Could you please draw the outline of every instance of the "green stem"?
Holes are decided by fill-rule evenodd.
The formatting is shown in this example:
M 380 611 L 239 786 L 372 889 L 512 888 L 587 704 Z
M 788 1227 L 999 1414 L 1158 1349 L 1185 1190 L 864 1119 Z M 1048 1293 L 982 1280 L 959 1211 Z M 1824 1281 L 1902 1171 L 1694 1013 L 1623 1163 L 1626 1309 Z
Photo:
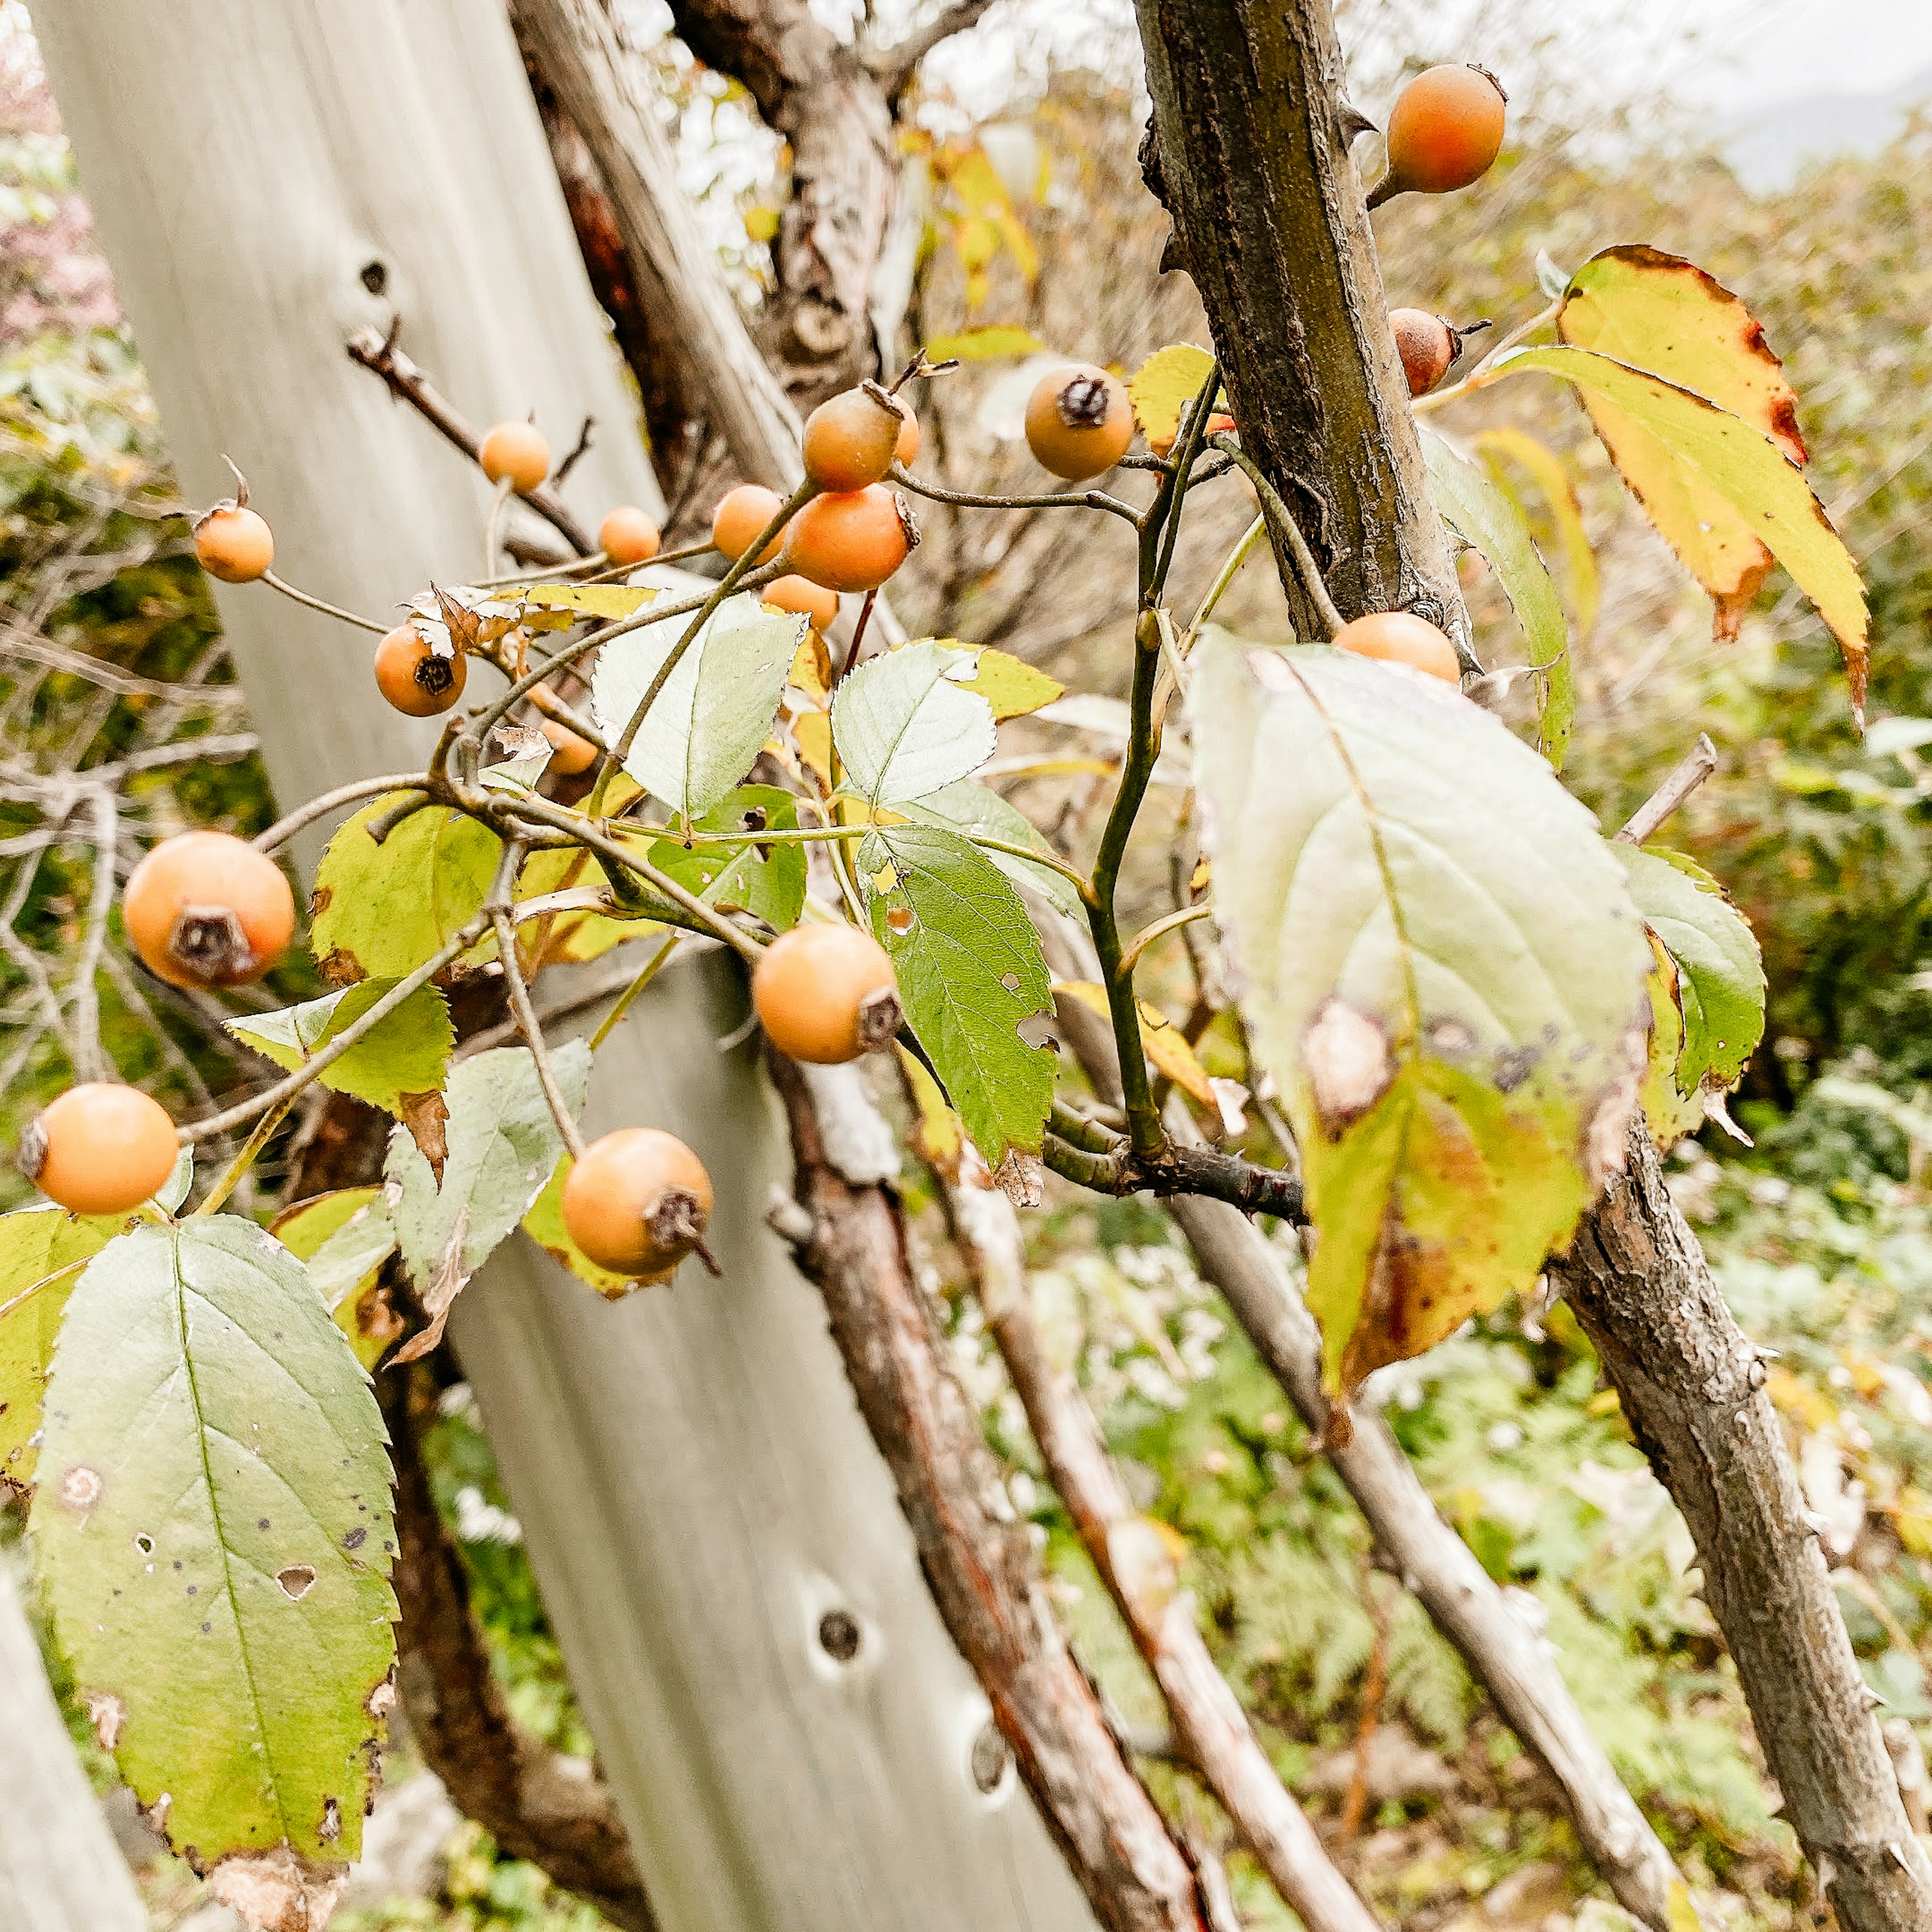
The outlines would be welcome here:
M 676 935 L 667 939 L 624 990 L 591 1038 L 590 1044 L 593 1054 L 601 1048 L 633 1004 L 668 962 L 680 942 Z
M 294 1104 L 297 1096 L 292 1094 L 265 1114 L 236 1156 L 189 1218 L 212 1216 L 224 1204 L 253 1165 Z
M 1231 552 L 1186 628 L 1186 651 L 1191 651 L 1192 640 L 1213 612 L 1244 562 L 1266 532 L 1267 520 L 1264 515 L 1258 515 Z

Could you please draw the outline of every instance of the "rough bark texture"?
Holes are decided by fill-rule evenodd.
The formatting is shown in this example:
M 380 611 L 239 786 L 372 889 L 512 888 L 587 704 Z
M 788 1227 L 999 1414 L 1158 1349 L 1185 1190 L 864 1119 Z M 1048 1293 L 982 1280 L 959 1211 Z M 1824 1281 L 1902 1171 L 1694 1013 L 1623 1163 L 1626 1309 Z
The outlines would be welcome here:
M 1112 1932 L 1208 1932 L 1208 1921 L 1194 1873 L 1112 1730 L 1095 1690 L 1062 1640 L 1045 1599 L 1042 1575 L 1025 1525 L 1014 1520 L 969 1401 L 944 1364 L 945 1343 L 910 1265 L 898 1200 L 885 1176 L 897 1163 L 889 1135 L 884 1162 L 876 1160 L 878 1120 L 853 1069 L 805 1070 L 776 1054 L 770 1063 L 793 1130 L 796 1205 L 773 1214 L 805 1274 L 819 1289 L 859 1406 L 890 1468 L 929 1586 L 956 1644 L 974 1663 L 1019 1772 L 1101 1924 Z M 982 1738 L 971 1748 L 976 1777 L 988 1790 L 998 1789 L 1004 1756 Z M 852 1089 L 852 1108 L 842 1104 L 841 1086 Z
M 1174 253 L 1196 281 L 1208 310 L 1243 441 L 1301 523 L 1342 615 L 1407 608 L 1464 637 L 1468 628 L 1447 544 L 1433 512 L 1417 430 L 1390 326 L 1363 194 L 1350 159 L 1342 113 L 1343 66 L 1328 0 L 1266 6 L 1252 0 L 1138 0 L 1155 118 L 1143 155 L 1150 184 L 1174 218 Z M 1300 636 L 1323 636 L 1288 554 L 1277 544 L 1276 560 Z
M 1550 1270 L 1598 1349 L 1636 1437 L 1682 1511 L 1699 1551 L 1706 1594 L 1734 1658 L 1762 1747 L 1784 1798 L 1784 1813 L 1816 1868 L 1840 1924 L 1861 1932 L 1932 1925 L 1932 1865 L 1915 1837 L 1785 1446 L 1781 1426 L 1766 1394 L 1762 1358 L 1730 1314 L 1696 1238 L 1664 1188 L 1657 1153 L 1641 1130 L 1632 1136 L 1628 1175 L 1615 1181 L 1568 1253 L 1552 1261 Z

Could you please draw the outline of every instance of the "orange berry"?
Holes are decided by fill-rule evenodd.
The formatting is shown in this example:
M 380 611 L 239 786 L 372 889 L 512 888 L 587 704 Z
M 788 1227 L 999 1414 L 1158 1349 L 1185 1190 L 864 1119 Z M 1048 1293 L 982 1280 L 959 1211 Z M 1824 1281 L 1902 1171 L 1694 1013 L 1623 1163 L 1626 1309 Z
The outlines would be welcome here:
M 547 769 L 562 776 L 577 776 L 590 769 L 599 755 L 596 747 L 566 723 L 545 717 L 538 721 L 538 728 L 554 749 Z
M 795 574 L 778 578 L 758 592 L 763 602 L 778 610 L 808 616 L 815 628 L 823 631 L 837 619 L 840 606 L 838 592 Z
M 267 521 L 254 509 L 231 503 L 215 507 L 203 514 L 194 525 L 194 545 L 198 561 L 208 574 L 224 582 L 240 583 L 258 580 L 272 567 L 275 548 L 272 532 Z
M 1126 452 L 1134 432 L 1134 418 L 1126 386 L 1111 373 L 1095 365 L 1076 364 L 1051 371 L 1042 377 L 1030 394 L 1025 414 L 1025 437 L 1036 459 L 1052 473 L 1069 481 L 1084 481 L 1112 467 Z
M 600 1138 L 574 1163 L 563 1186 L 561 1205 L 566 1230 L 580 1250 L 600 1267 L 633 1277 L 663 1274 L 700 1245 L 714 1198 L 710 1178 L 702 1162 L 681 1140 L 661 1130 L 646 1127 L 618 1130 Z
M 832 396 L 812 411 L 804 427 L 802 452 L 806 475 L 820 488 L 830 491 L 855 491 L 879 481 L 892 466 L 904 424 L 898 408 L 862 386 Z
M 647 562 L 658 553 L 662 536 L 656 521 L 642 509 L 633 506 L 620 506 L 608 513 L 599 527 L 597 544 L 610 564 L 631 566 Z
M 745 554 L 783 508 L 783 500 L 772 490 L 756 484 L 740 484 L 724 494 L 714 511 L 712 526 L 712 542 L 718 552 L 734 562 Z M 783 533 L 774 538 L 756 560 L 760 565 L 770 561 L 778 554 Z
M 510 421 L 497 423 L 486 434 L 479 448 L 478 461 L 486 476 L 494 484 L 508 479 L 518 493 L 528 494 L 542 486 L 550 472 L 550 455 L 547 439 L 532 422 Z
M 1419 397 L 1433 388 L 1446 374 L 1460 351 L 1460 338 L 1444 319 L 1417 309 L 1404 308 L 1390 310 L 1389 317 L 1412 398 Z
M 876 484 L 858 491 L 824 494 L 808 502 L 788 526 L 784 555 L 790 569 L 831 590 L 847 592 L 870 591 L 884 584 L 900 566 L 920 540 L 917 525 L 904 497 Z
M 1367 657 L 1406 664 L 1451 683 L 1460 683 L 1460 668 L 1453 643 L 1438 627 L 1409 613 L 1396 611 L 1367 614 L 1344 626 L 1333 641 L 1336 647 Z
M 218 830 L 199 830 L 171 837 L 152 848 L 135 866 L 123 894 L 122 916 L 129 940 L 148 968 L 169 983 L 190 988 L 234 986 L 256 980 L 279 958 L 290 943 L 296 926 L 296 906 L 287 878 L 273 859 L 239 838 Z
M 920 422 L 910 405 L 902 398 L 895 398 L 902 419 L 895 448 L 895 460 L 899 465 L 909 466 L 917 457 L 922 439 Z
M 1400 91 L 1390 112 L 1387 135 L 1388 174 L 1375 193 L 1378 201 L 1406 190 L 1432 194 L 1456 190 L 1472 184 L 1488 171 L 1500 152 L 1504 134 L 1507 97 L 1495 76 L 1474 65 L 1443 65 L 1430 68 L 1410 81 Z
M 395 709 L 412 717 L 436 716 L 452 708 L 460 698 L 466 680 L 466 660 L 460 650 L 452 656 L 440 655 L 413 622 L 406 622 L 387 634 L 376 646 L 373 664 L 381 693 Z
M 792 1058 L 824 1065 L 846 1063 L 887 1043 L 896 1032 L 903 1017 L 892 960 L 872 936 L 844 923 L 796 927 L 778 937 L 762 955 L 753 973 L 752 998 L 758 1018 L 774 1046 Z
M 174 1124 L 160 1104 L 137 1089 L 116 1082 L 84 1083 L 59 1095 L 28 1126 L 20 1138 L 20 1169 L 44 1195 L 72 1214 L 98 1215 L 128 1214 L 152 1197 L 171 1175 L 179 1152 Z

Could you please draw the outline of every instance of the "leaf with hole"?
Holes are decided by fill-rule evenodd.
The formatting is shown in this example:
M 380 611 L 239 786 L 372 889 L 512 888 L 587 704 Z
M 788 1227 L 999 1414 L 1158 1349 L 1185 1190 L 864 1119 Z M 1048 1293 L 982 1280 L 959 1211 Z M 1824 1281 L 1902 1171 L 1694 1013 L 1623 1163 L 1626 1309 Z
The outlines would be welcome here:
M 1460 456 L 1442 437 L 1425 428 L 1421 439 L 1439 513 L 1460 537 L 1486 561 L 1512 607 L 1527 640 L 1528 662 L 1546 669 L 1538 682 L 1540 744 L 1554 767 L 1561 768 L 1574 719 L 1576 700 L 1564 610 L 1551 578 L 1519 509 L 1491 478 Z
M 440 1090 L 455 1037 L 443 994 L 433 986 L 424 986 L 413 992 L 368 1034 L 316 1076 L 322 1084 L 388 1112 L 396 1112 L 404 1096 Z M 236 1038 L 288 1072 L 302 1068 L 394 988 L 395 980 L 370 979 L 289 1009 L 231 1017 L 225 1024 Z
M 1246 987 L 1240 1001 L 1259 1059 L 1280 1087 L 1300 1152 L 1316 1241 L 1308 1298 L 1323 1328 L 1328 1386 L 1346 1393 L 1382 1364 L 1419 1353 L 1510 1292 L 1526 1291 L 1622 1154 L 1642 1077 L 1649 952 L 1623 871 L 1591 818 L 1540 758 L 1489 715 L 1435 680 L 1322 646 L 1255 651 L 1213 629 L 1197 648 L 1190 708 L 1203 789 L 1211 806 L 1216 915 Z
M 355 814 L 332 838 L 318 868 L 312 909 L 310 948 L 325 976 L 336 984 L 406 976 L 459 932 L 482 907 L 502 848 L 495 834 L 471 818 L 441 806 L 426 806 L 397 823 L 380 846 L 370 836 L 371 825 L 388 814 L 408 794 L 386 794 Z
M 748 843 L 736 848 L 706 844 L 687 847 L 675 838 L 659 838 L 650 848 L 650 862 L 722 911 L 743 911 L 782 932 L 797 923 L 806 892 L 807 862 L 804 846 L 799 842 Z M 756 830 L 793 831 L 798 828 L 797 799 L 775 787 L 748 785 L 737 788 L 699 820 L 693 830 L 706 834 L 736 836 Z
M 903 807 L 904 816 L 913 821 L 944 826 L 971 838 L 977 834 L 1049 854 L 1051 849 L 1044 837 L 1019 811 L 998 794 L 970 780 L 961 779 Z M 1082 920 L 1084 912 L 1076 889 L 1064 873 L 1046 864 L 1036 863 L 1005 851 L 985 850 L 985 856 L 1012 882 L 1038 893 L 1070 919 Z
M 850 787 L 875 809 L 922 798 L 965 776 L 992 756 L 997 740 L 992 706 L 961 681 L 974 674 L 972 653 L 923 640 L 862 663 L 844 680 L 832 702 L 831 733 Z
M 635 616 L 664 595 L 662 590 L 647 586 L 541 583 L 524 584 L 496 590 L 491 594 L 499 602 L 526 604 L 538 610 L 578 613 L 603 620 L 621 622 Z
M 1034 712 L 1064 696 L 1065 686 L 1022 659 L 997 649 L 976 646 L 954 638 L 936 638 L 922 640 L 972 654 L 974 663 L 970 671 L 956 674 L 955 680 L 962 688 L 985 698 L 997 722 Z
M 390 1690 L 395 1604 L 386 1580 L 394 1545 L 384 1430 L 368 1377 L 296 1258 L 265 1232 L 237 1216 L 214 1216 L 124 1234 L 94 1257 L 70 1298 L 47 1385 L 41 1473 L 30 1526 L 54 1632 L 100 1739 L 144 1807 L 161 1801 L 169 1838 L 204 1864 L 286 1844 L 298 1858 L 336 1866 L 356 1857 Z
M 776 610 L 748 594 L 728 598 L 709 618 L 671 672 L 642 724 L 624 765 L 627 772 L 682 818 L 699 818 L 743 780 L 771 732 L 782 692 L 808 620 L 798 614 Z M 614 746 L 682 637 L 686 620 L 627 634 L 603 647 L 592 680 L 592 704 L 597 723 Z
M 956 833 L 934 827 L 905 824 L 880 827 L 862 842 L 856 865 L 867 884 L 872 929 L 892 958 L 907 1019 L 987 1163 L 997 1169 L 1010 1148 L 1036 1154 L 1050 1105 L 1055 1067 L 1051 1050 L 1029 1044 L 1020 1028 L 1051 1010 L 1050 986 L 1040 944 L 1017 893 L 988 857 Z

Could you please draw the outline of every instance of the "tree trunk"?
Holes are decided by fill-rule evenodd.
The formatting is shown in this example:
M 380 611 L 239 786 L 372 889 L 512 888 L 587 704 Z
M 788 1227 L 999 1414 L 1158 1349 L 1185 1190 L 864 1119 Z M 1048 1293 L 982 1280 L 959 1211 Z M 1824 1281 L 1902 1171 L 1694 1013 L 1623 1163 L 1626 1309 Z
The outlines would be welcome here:
M 727 1274 L 608 1306 L 515 1239 L 459 1302 L 451 1332 L 482 1403 L 571 1671 L 663 1932 L 824 1932 L 896 1922 L 953 1932 L 1024 1920 L 1045 1932 L 1091 1922 L 1017 1784 L 982 1794 L 969 1762 L 988 1706 L 946 1637 L 818 1306 L 761 1221 L 766 1188 L 788 1172 L 778 1125 L 748 1053 L 712 1047 L 742 1016 L 734 968 L 670 973 L 601 1055 L 587 1129 L 648 1118 L 685 1134 L 710 1165 L 720 1190 L 712 1231 Z M 280 572 L 304 589 L 377 614 L 428 582 L 476 568 L 488 488 L 343 350 L 350 333 L 404 316 L 403 345 L 474 418 L 538 414 L 561 444 L 589 410 L 603 431 L 566 491 L 590 521 L 613 501 L 657 501 L 506 20 L 473 0 L 183 1 L 162 12 L 130 0 L 41 0 L 34 23 L 190 497 L 223 490 L 222 451 L 241 461 L 279 536 Z M 358 638 L 259 589 L 218 592 L 272 775 L 284 801 L 422 758 L 432 735 L 381 705 Z M 822 1636 L 837 1612 L 877 1635 L 860 1663 L 840 1664 Z
M 96 1800 L 46 1682 L 8 1556 L 0 1551 L 0 1932 L 147 1932 L 148 1918 L 112 1833 Z

